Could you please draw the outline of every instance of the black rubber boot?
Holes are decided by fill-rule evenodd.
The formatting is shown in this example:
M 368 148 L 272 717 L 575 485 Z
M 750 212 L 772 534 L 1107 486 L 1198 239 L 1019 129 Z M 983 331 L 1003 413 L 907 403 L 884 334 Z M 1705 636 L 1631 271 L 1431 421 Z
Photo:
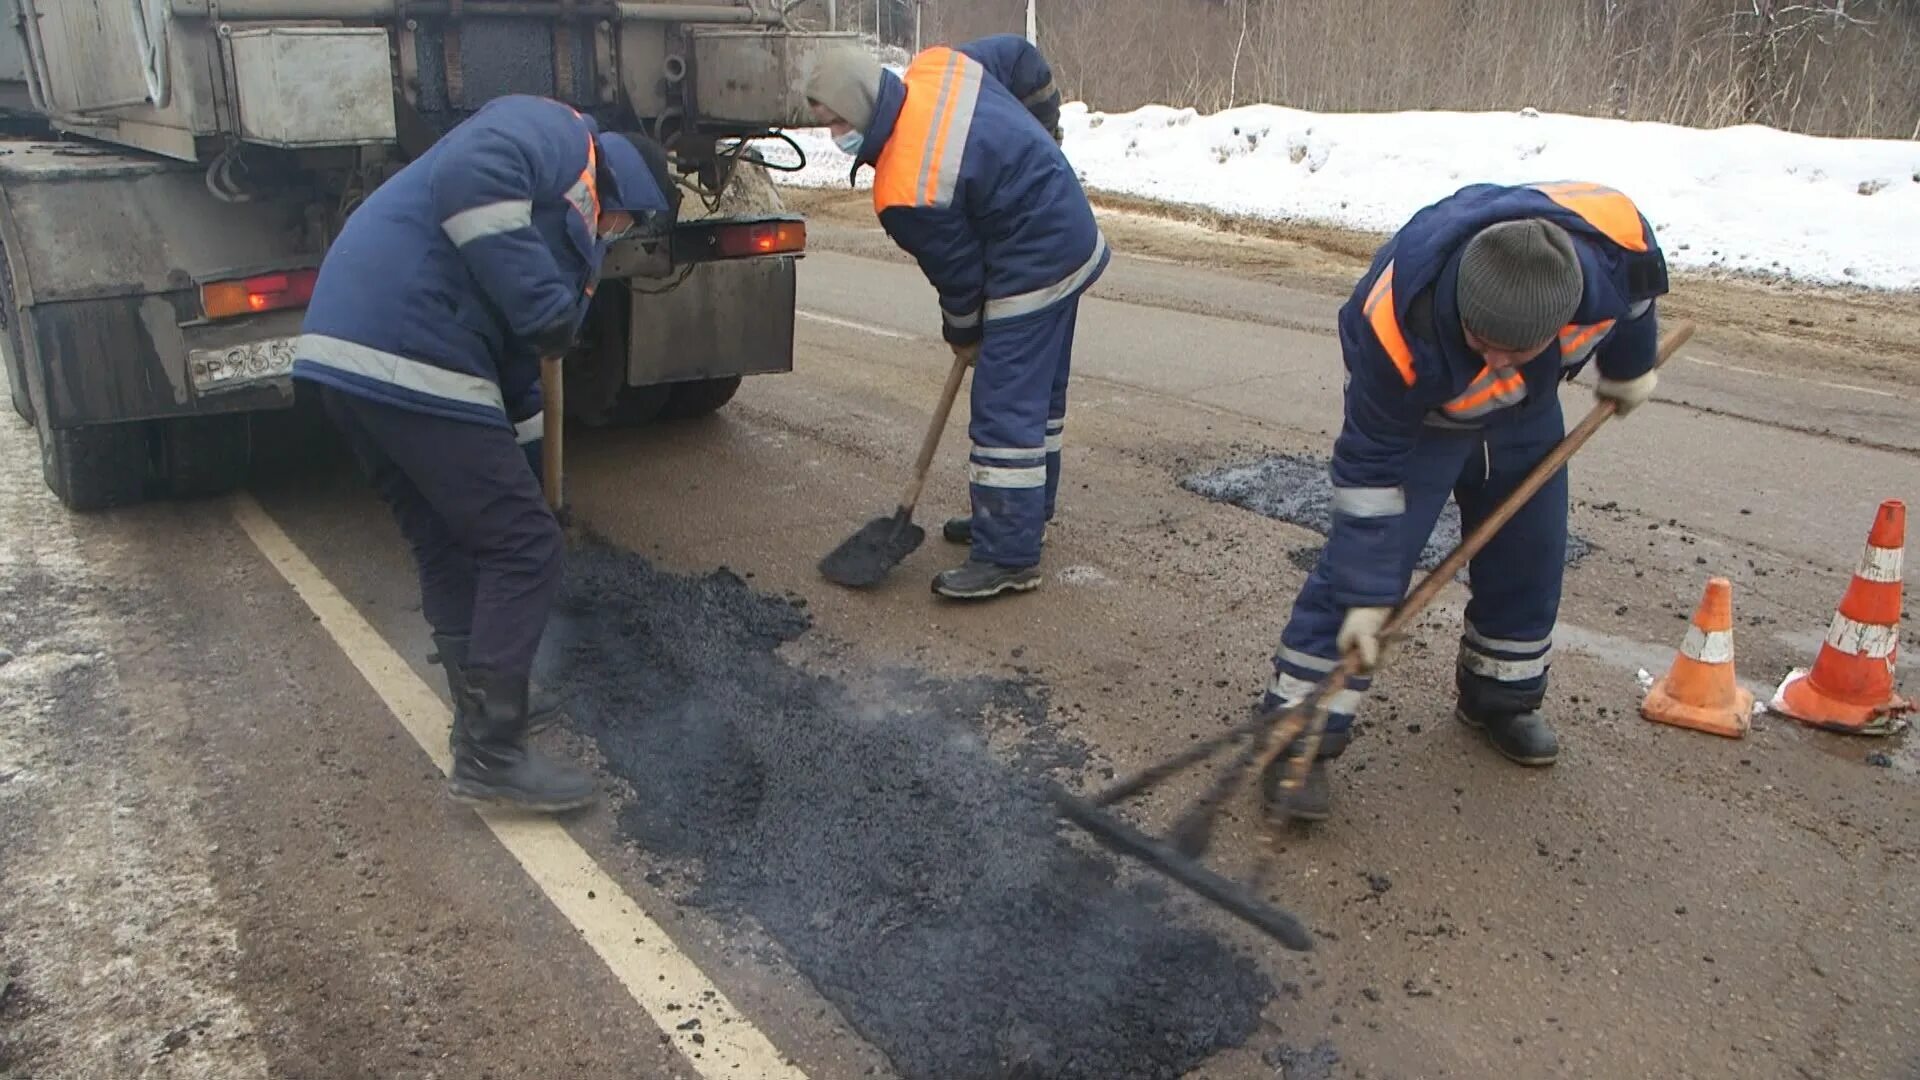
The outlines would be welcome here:
M 454 797 L 468 803 L 503 805 L 536 812 L 560 812 L 589 805 L 598 798 L 592 780 L 585 772 L 530 751 L 527 747 L 527 680 L 470 668 L 464 670 L 460 696 L 457 700 L 452 738 L 453 768 L 448 787 Z
M 1291 820 L 1313 822 L 1325 820 L 1331 813 L 1331 789 L 1327 763 L 1343 754 L 1351 740 L 1351 731 L 1324 734 L 1302 787 L 1290 792 L 1282 790 L 1282 782 L 1296 755 L 1291 753 L 1277 758 L 1262 776 L 1262 790 L 1269 820 L 1277 824 Z
M 1474 713 L 1464 702 L 1456 708 L 1456 718 L 1468 726 L 1480 730 L 1502 755 L 1519 764 L 1534 767 L 1552 766 L 1557 759 L 1558 747 L 1557 735 L 1538 711 Z
M 947 598 L 974 600 L 986 599 L 1010 592 L 1025 592 L 1039 587 L 1042 579 L 1037 567 L 1012 568 L 970 559 L 961 566 L 941 573 L 933 579 L 932 588 L 936 594 Z
M 428 657 L 429 662 L 441 665 L 446 671 L 451 697 L 457 703 L 460 694 L 454 683 L 466 666 L 470 641 L 469 637 L 433 634 L 435 653 Z M 529 684 L 528 734 L 537 734 L 551 727 L 561 715 L 562 707 L 558 698 L 535 685 Z
M 942 537 L 946 542 L 963 546 L 970 545 L 972 541 L 972 520 L 970 516 L 957 516 L 946 520 L 942 527 Z M 1042 543 L 1046 540 L 1049 526 L 1043 526 Z

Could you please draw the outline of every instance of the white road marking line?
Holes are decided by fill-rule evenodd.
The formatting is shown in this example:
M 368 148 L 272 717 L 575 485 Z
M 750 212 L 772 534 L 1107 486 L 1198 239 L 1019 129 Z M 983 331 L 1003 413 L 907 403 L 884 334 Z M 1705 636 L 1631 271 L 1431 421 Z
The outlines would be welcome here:
M 1766 378 L 1797 382 L 1837 390 L 1855 392 L 1880 397 L 1899 398 L 1903 396 L 1899 393 L 1849 384 L 1838 383 L 1749 368 L 1717 361 L 1705 360 L 1693 355 L 1684 357 L 1695 364 Z
M 899 340 L 912 340 L 914 335 L 835 316 L 804 310 L 795 310 L 799 317 L 813 321 L 860 331 L 882 337 Z
M 560 824 L 550 819 L 481 810 L 480 817 L 554 905 L 570 921 L 697 1073 L 713 1080 L 748 1078 L 807 1079 L 721 992 Z M 234 518 L 268 560 L 306 604 L 346 656 L 444 774 L 450 767 L 446 743 L 452 715 L 437 695 L 250 496 L 241 495 L 232 504 Z M 677 1025 L 696 1014 L 702 1021 L 698 1031 L 680 1030 Z

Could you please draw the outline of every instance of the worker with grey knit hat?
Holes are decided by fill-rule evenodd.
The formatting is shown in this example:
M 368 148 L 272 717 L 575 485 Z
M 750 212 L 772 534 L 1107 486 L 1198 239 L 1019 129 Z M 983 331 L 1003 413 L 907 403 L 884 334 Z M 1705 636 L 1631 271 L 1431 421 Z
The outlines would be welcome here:
M 1338 326 L 1346 370 L 1345 417 L 1331 462 L 1332 520 L 1328 541 L 1296 600 L 1261 708 L 1278 713 L 1300 702 L 1350 653 L 1363 670 L 1329 700 L 1327 728 L 1301 787 L 1284 789 L 1285 756 L 1263 777 L 1270 817 L 1312 821 L 1330 815 L 1329 761 L 1341 755 L 1385 644 L 1381 635 L 1392 608 L 1402 599 L 1440 513 L 1451 495 L 1467 532 L 1486 519 L 1565 435 L 1557 388 L 1592 360 L 1598 370 L 1595 392 L 1626 416 L 1653 395 L 1658 323 L 1653 302 L 1668 289 L 1665 263 L 1649 224 L 1626 196 L 1592 183 L 1551 183 L 1523 186 L 1472 185 L 1416 214 L 1378 253 L 1340 314 Z M 1471 592 L 1456 656 L 1457 717 L 1515 763 L 1541 767 L 1557 760 L 1558 736 L 1542 715 L 1567 546 L 1568 484 L 1562 469 L 1470 563 Z
M 942 334 L 959 356 L 973 361 L 969 467 L 971 514 L 946 522 L 948 541 L 969 546 L 966 562 L 935 577 L 933 591 L 952 600 L 981 600 L 1038 587 L 1041 550 L 1059 491 L 1071 355 L 1080 298 L 1103 273 L 1110 255 L 1084 191 L 1055 139 L 1059 96 L 1046 63 L 1030 43 L 1005 35 L 960 47 L 926 49 L 898 76 L 855 47 L 822 51 L 806 86 L 816 117 L 860 168 L 873 166 L 875 207 L 884 230 L 915 259 L 938 294 Z

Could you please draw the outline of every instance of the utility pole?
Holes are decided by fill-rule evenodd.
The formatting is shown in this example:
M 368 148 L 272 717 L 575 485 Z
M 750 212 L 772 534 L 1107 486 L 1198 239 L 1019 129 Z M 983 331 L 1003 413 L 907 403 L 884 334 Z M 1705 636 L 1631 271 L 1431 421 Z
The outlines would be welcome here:
M 922 50 L 922 29 L 925 0 L 914 0 L 914 52 L 917 56 Z
M 1037 0 L 1027 0 L 1026 11 L 1026 36 L 1029 42 L 1037 46 Z
M 837 0 L 826 0 L 827 15 L 828 27 L 829 31 L 838 31 L 837 6 Z

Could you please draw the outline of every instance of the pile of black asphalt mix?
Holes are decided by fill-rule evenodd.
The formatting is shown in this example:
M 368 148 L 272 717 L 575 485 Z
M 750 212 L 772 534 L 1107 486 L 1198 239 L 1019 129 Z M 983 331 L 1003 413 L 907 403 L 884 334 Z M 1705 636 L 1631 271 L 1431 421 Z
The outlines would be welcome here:
M 775 651 L 809 630 L 810 619 L 790 600 L 764 595 L 725 569 L 697 578 L 663 572 L 636 555 L 593 542 L 570 552 L 567 585 L 550 633 L 548 680 L 566 694 L 573 721 L 635 793 L 619 824 L 645 851 L 695 866 L 691 903 L 724 916 L 747 915 L 779 942 L 796 966 L 904 1076 L 929 1080 L 1173 1078 L 1252 1035 L 1274 987 L 1256 963 L 1192 921 L 1165 894 L 1069 839 L 1031 782 L 1039 771 L 1085 758 L 1048 720 L 1044 688 L 996 679 L 949 680 L 893 670 L 850 684 L 805 671 Z M 1010 725 L 1022 748 L 1011 763 L 988 751 L 986 738 Z
M 1181 479 L 1181 487 L 1209 499 L 1240 507 L 1269 518 L 1305 527 L 1326 536 L 1330 533 L 1332 517 L 1332 488 L 1328 472 L 1329 460 L 1305 455 L 1276 454 L 1198 472 Z M 1421 553 L 1418 569 L 1431 570 L 1460 543 L 1463 536 L 1458 508 L 1450 499 Z M 1565 562 L 1573 565 L 1590 550 L 1590 544 L 1579 535 L 1569 535 Z M 1303 548 L 1292 561 L 1304 569 L 1311 569 L 1320 547 Z

